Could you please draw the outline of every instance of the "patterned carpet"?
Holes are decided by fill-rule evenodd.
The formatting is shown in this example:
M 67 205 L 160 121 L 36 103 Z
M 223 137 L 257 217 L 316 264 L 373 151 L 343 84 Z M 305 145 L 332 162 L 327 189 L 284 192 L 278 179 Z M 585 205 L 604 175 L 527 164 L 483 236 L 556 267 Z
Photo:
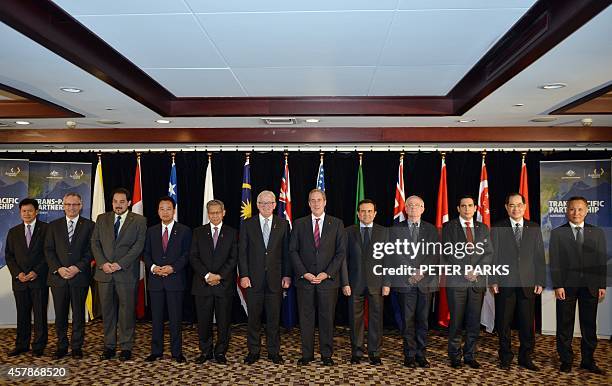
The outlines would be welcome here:
M 149 354 L 151 326 L 146 322 L 137 325 L 137 339 L 133 360 L 125 363 L 118 360 L 102 361 L 98 359 L 102 346 L 102 326 L 99 321 L 88 324 L 86 334 L 85 358 L 79 361 L 68 357 L 55 362 L 51 357 L 55 349 L 55 334 L 50 324 L 50 343 L 43 357 L 35 358 L 30 353 L 14 358 L 8 358 L 6 354 L 14 345 L 15 329 L 0 329 L 0 367 L 5 374 L 9 365 L 30 366 L 67 366 L 70 375 L 63 379 L 21 379 L 18 384 L 91 385 L 127 385 L 131 384 L 154 385 L 298 385 L 432 385 L 469 385 L 474 384 L 509 385 L 530 384 L 561 385 L 599 385 L 612 384 L 612 353 L 610 340 L 600 340 L 596 354 L 596 362 L 607 372 L 606 376 L 593 375 L 578 368 L 579 357 L 571 374 L 558 373 L 559 364 L 553 336 L 537 336 L 535 362 L 541 369 L 536 373 L 520 368 L 515 363 L 510 371 L 504 371 L 497 368 L 497 337 L 482 332 L 480 340 L 478 359 L 482 366 L 478 371 L 464 367 L 458 371 L 449 367 L 446 355 L 446 338 L 443 332 L 432 331 L 428 358 L 433 366 L 429 369 L 407 369 L 402 366 L 402 341 L 395 330 L 385 331 L 382 355 L 383 366 L 374 367 L 367 364 L 349 365 L 350 347 L 348 330 L 342 326 L 336 329 L 334 358 L 336 367 L 324 367 L 315 361 L 308 366 L 298 367 L 295 361 L 300 357 L 299 330 L 295 329 L 281 334 L 281 352 L 285 359 L 285 365 L 275 365 L 268 360 L 263 348 L 261 360 L 252 366 L 243 365 L 243 359 L 246 354 L 246 327 L 242 325 L 234 326 L 227 366 L 208 362 L 201 366 L 193 362 L 199 354 L 197 344 L 197 330 L 191 327 L 184 330 L 184 353 L 188 360 L 186 364 L 177 364 L 171 361 L 167 352 L 164 359 L 149 364 L 142 360 Z M 3 373 L 0 377 L 0 384 L 14 384 L 6 377 Z M 574 340 L 574 351 L 579 353 L 579 338 Z M 166 333 L 166 349 L 169 350 L 169 337 Z

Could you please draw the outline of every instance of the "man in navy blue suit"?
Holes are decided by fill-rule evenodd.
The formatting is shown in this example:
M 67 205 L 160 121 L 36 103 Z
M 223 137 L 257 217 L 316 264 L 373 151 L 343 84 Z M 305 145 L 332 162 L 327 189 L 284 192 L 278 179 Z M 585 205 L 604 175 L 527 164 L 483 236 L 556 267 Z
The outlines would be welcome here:
M 164 337 L 164 311 L 166 304 L 170 323 L 171 351 L 173 360 L 183 364 L 186 360 L 182 353 L 182 334 L 181 330 L 182 314 L 182 306 L 186 281 L 185 269 L 188 263 L 191 240 L 191 231 L 189 227 L 178 223 L 173 220 L 176 209 L 176 202 L 170 197 L 162 197 L 158 203 L 158 214 L 162 222 L 147 229 L 144 253 L 148 281 L 148 288 L 151 300 L 152 322 L 152 336 L 151 353 L 144 361 L 152 362 L 162 357 Z

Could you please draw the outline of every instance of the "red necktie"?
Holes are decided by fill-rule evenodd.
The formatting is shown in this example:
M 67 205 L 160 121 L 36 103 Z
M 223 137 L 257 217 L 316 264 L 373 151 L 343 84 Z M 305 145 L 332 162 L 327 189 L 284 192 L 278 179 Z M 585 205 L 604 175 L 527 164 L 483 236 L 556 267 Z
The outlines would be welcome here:
M 162 243 L 163 251 L 166 252 L 168 244 L 168 228 L 169 227 L 165 226 L 162 238 Z
M 319 218 L 315 218 L 315 222 L 314 235 L 315 248 L 318 249 L 320 245 L 320 237 Z
M 472 230 L 472 229 L 470 226 L 470 222 L 466 222 L 466 238 L 468 242 L 473 243 L 474 241 Z

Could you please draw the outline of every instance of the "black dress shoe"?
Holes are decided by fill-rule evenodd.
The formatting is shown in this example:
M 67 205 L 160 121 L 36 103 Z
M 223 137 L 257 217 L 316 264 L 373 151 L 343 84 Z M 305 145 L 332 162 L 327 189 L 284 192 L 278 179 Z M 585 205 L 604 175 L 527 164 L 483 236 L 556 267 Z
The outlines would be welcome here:
M 59 349 L 53 354 L 52 358 L 55 360 L 58 360 L 64 357 L 68 354 L 68 350 L 66 349 Z
M 334 362 L 332 358 L 330 357 L 323 357 L 321 361 L 322 365 L 327 366 L 333 366 L 334 364 Z
M 115 350 L 107 349 L 105 349 L 101 355 L 100 358 L 102 360 L 109 360 L 115 357 L 116 353 L 115 354 Z
M 215 358 L 216 363 L 221 364 L 227 364 L 227 360 L 224 354 L 218 354 L 220 355 L 216 355 Z
M 452 359 L 451 362 L 451 367 L 457 369 L 462 367 L 462 362 L 458 359 Z
M 426 358 L 424 357 L 417 357 L 416 359 L 416 363 L 417 363 L 419 367 L 424 368 L 430 368 L 430 364 Z
M 36 349 L 32 351 L 32 355 L 36 357 L 40 357 L 43 356 L 44 350 L 42 349 Z
M 196 364 L 202 364 L 209 360 L 211 360 L 213 359 L 213 355 L 211 354 L 201 354 L 195 361 Z
M 187 361 L 184 355 L 180 354 L 180 355 L 172 357 L 173 361 L 175 361 L 177 363 L 186 363 Z
M 359 356 L 357 356 L 353 355 L 352 357 L 351 355 L 350 363 L 353 364 L 359 364 L 362 358 Z
M 518 362 L 519 366 L 527 369 L 533 371 L 539 371 L 539 369 L 531 360 L 527 360 L 525 361 L 520 361 Z
M 297 364 L 300 366 L 307 365 L 315 359 L 311 358 L 307 358 L 301 357 L 303 358 L 298 359 Z
M 470 367 L 474 369 L 478 369 L 481 367 L 479 363 L 474 359 L 470 360 L 464 360 L 464 363 Z
M 596 364 L 588 364 L 588 365 L 580 363 L 580 368 L 588 371 L 595 374 L 601 375 L 605 375 L 606 373 L 603 369 L 599 368 Z
M 569 373 L 571 372 L 572 367 L 571 363 L 566 362 L 562 362 L 560 366 L 560 372 Z
M 374 357 L 370 357 L 370 364 L 375 366 L 379 366 L 382 365 L 382 361 L 381 361 L 380 357 L 376 356 L 372 356 Z
M 405 356 L 403 365 L 406 367 L 411 368 L 416 368 L 416 362 L 414 357 L 406 357 Z
M 162 355 L 156 354 L 151 354 L 145 358 L 144 361 L 147 362 L 153 362 L 157 360 L 158 359 L 162 358 Z
M 258 354 L 254 354 L 250 353 L 245 357 L 244 362 L 246 364 L 251 365 L 258 361 L 260 359 L 260 355 Z
M 82 359 L 83 357 L 83 351 L 80 349 L 74 349 L 71 351 L 71 355 L 73 359 Z
M 284 362 L 284 361 L 283 357 L 279 354 L 274 354 L 276 355 L 268 355 L 268 359 L 272 361 L 275 364 L 283 364 Z
M 132 356 L 132 354 L 131 350 L 122 350 L 120 354 L 120 361 L 127 361 L 131 360 Z
M 511 366 L 510 362 L 508 361 L 501 361 L 499 365 L 499 368 L 505 370 L 509 370 Z
M 15 348 L 15 349 L 7 353 L 8 357 L 12 357 L 20 355 L 29 351 L 29 349 L 19 349 Z

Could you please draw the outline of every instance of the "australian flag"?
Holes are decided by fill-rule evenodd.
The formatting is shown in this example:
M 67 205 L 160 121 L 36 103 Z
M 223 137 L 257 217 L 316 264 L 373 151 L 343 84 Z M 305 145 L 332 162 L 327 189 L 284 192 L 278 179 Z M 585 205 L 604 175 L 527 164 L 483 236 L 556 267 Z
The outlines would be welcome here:
M 292 218 L 291 203 L 290 184 L 288 162 L 287 157 L 285 160 L 283 175 L 281 179 L 281 184 L 278 207 L 278 217 L 288 220 L 290 228 L 292 227 Z M 285 328 L 289 329 L 295 326 L 297 322 L 296 291 L 293 283 L 289 288 L 283 290 L 282 315 L 282 323 Z
M 172 162 L 171 171 L 168 190 L 168 196 L 174 199 L 176 204 L 175 208 L 176 208 L 174 219 L 176 222 L 178 219 L 178 199 L 177 176 L 175 160 L 173 155 Z

